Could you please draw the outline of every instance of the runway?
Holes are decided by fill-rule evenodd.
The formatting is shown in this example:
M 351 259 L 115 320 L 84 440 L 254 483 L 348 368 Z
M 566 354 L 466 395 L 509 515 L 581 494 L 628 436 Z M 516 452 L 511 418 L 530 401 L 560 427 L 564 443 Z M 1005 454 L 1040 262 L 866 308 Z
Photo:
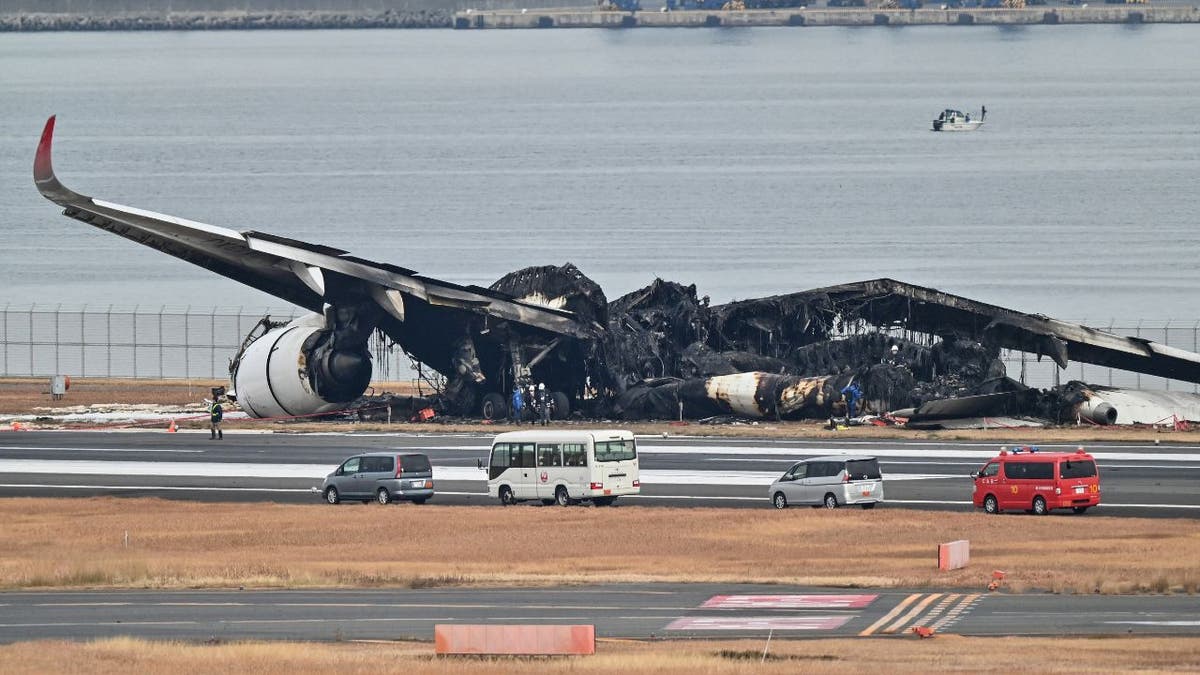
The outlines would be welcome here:
M 1195 635 L 1200 625 L 1200 607 L 1191 596 L 1141 596 L 1005 595 L 941 589 L 896 590 L 803 588 L 773 585 L 643 584 L 545 588 L 377 590 L 15 592 L 0 594 L 0 642 L 40 639 L 91 639 L 124 635 L 152 639 L 207 640 L 277 639 L 304 640 L 432 639 L 436 623 L 594 624 L 601 638 L 767 637 L 882 637 L 906 635 L 916 626 L 934 627 L 938 632 L 980 636 L 1025 635 Z
M 13 432 L 0 435 L 0 496 L 150 496 L 207 501 L 317 502 L 313 488 L 349 454 L 395 448 L 428 453 L 434 466 L 437 504 L 487 504 L 485 478 L 475 461 L 486 458 L 491 436 L 462 434 L 227 433 L 224 441 L 210 441 L 207 432 Z M 643 494 L 621 498 L 619 504 L 767 508 L 766 487 L 794 460 L 825 454 L 860 453 L 879 456 L 886 487 L 886 507 L 931 510 L 969 510 L 972 485 L 969 473 L 997 454 L 999 444 L 931 441 L 775 440 L 656 436 L 638 438 Z M 1102 479 L 1103 502 L 1093 513 L 1121 516 L 1200 518 L 1200 447 L 1141 444 L 1091 444 L 1087 449 L 1097 457 Z M 1076 446 L 1047 444 L 1043 450 L 1072 449 Z

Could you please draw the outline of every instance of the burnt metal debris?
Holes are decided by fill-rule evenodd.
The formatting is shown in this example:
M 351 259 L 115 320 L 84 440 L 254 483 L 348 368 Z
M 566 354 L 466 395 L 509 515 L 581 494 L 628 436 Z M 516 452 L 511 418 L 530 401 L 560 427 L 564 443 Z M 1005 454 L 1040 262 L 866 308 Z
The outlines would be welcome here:
M 546 381 L 564 389 L 579 416 L 630 419 L 694 419 L 726 415 L 779 419 L 824 418 L 837 411 L 843 389 L 855 382 L 861 395 L 857 411 L 880 413 L 907 409 L 916 422 L 934 426 L 939 419 L 969 416 L 1033 416 L 1056 422 L 1077 419 L 1084 404 L 1086 418 L 1103 423 L 1110 418 L 1103 410 L 1093 415 L 1075 384 L 1053 392 L 1031 389 L 1006 376 L 999 350 L 1013 349 L 1052 359 L 1061 366 L 1075 360 L 1190 381 L 1200 381 L 1200 356 L 1135 338 L 1127 338 L 1041 316 L 1027 314 L 891 279 L 878 279 L 714 306 L 693 286 L 657 279 L 645 287 L 609 302 L 599 287 L 572 264 L 523 268 L 497 281 L 489 289 L 526 302 L 569 312 L 594 332 L 584 338 L 548 334 L 537 340 L 523 340 L 511 349 L 510 371 L 494 373 L 505 382 Z M 469 408 L 446 401 L 446 412 L 469 412 Z

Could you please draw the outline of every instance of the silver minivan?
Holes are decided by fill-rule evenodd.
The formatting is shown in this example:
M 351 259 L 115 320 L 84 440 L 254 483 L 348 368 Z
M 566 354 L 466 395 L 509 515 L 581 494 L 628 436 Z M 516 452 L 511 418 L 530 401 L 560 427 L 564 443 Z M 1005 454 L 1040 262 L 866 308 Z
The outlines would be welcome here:
M 796 463 L 770 486 L 768 496 L 775 508 L 783 509 L 790 505 L 799 504 L 832 508 L 844 505 L 858 505 L 867 510 L 884 500 L 883 481 L 876 458 L 869 456 L 827 456 L 813 458 Z
M 330 504 L 336 504 L 345 499 L 359 499 L 365 503 L 373 499 L 383 505 L 394 501 L 407 500 L 420 505 L 434 495 L 432 468 L 427 456 L 423 454 L 402 454 L 394 452 L 378 452 L 359 455 L 348 458 L 332 473 L 325 478 L 321 490 L 324 500 Z

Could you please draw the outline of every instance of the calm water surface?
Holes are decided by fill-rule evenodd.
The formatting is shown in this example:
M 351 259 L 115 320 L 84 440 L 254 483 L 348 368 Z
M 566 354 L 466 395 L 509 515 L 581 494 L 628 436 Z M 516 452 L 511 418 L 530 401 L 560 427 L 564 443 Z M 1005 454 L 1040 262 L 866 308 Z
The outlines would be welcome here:
M 64 183 L 87 194 L 236 229 L 254 229 L 319 242 L 458 282 L 488 284 L 512 268 L 573 261 L 615 297 L 660 277 L 695 284 L 716 303 L 888 275 L 1013 308 L 1076 319 L 1199 317 L 1200 53 L 1197 26 L 1098 26 L 1012 28 L 797 29 L 124 33 L 0 35 L 0 303 L 282 306 L 282 301 L 64 217 L 32 187 L 30 162 L 45 116 L 59 114 L 55 162 Z M 977 111 L 983 103 L 989 112 L 984 130 L 971 134 L 932 134 L 929 121 L 945 106 Z

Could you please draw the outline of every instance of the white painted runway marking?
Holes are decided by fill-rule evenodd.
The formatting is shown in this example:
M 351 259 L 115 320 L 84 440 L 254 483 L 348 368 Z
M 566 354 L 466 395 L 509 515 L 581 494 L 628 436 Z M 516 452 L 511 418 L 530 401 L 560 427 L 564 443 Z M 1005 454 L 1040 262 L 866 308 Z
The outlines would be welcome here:
M 93 448 L 71 447 L 29 446 L 0 445 L 0 451 L 26 451 L 75 452 L 118 453 L 159 453 L 182 454 L 203 454 L 207 450 L 191 449 L 137 449 L 115 448 Z
M 1144 620 L 1140 621 L 1108 621 L 1104 623 L 1108 624 L 1135 625 L 1173 626 L 1200 626 L 1200 620 L 1177 620 L 1157 621 Z
M 834 630 L 848 622 L 853 617 L 847 616 L 804 616 L 802 617 L 689 617 L 679 618 L 666 626 L 665 630 Z
M 869 605 L 879 596 L 875 594 L 839 595 L 827 594 L 794 594 L 790 595 L 715 595 L 700 606 L 707 609 L 859 609 Z

